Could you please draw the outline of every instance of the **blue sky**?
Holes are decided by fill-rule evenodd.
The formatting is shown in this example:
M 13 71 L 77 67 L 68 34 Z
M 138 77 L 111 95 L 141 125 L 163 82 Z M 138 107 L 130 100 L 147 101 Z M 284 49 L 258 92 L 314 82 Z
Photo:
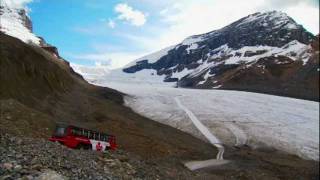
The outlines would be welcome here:
M 244 0 L 240 1 L 232 0 L 163 0 L 159 1 L 151 0 L 128 0 L 124 1 L 118 0 L 29 0 L 27 6 L 31 10 L 29 14 L 33 22 L 34 33 L 45 38 L 50 43 L 58 47 L 61 56 L 73 63 L 88 65 L 105 65 L 111 68 L 118 68 L 139 57 L 177 43 L 178 43 L 188 36 L 195 34 L 203 33 L 220 28 L 240 18 L 257 11 L 278 10 L 285 12 L 292 17 L 299 23 L 304 25 L 306 29 L 313 33 L 319 33 L 319 18 L 318 13 L 319 5 L 318 1 L 312 0 L 289 0 L 285 1 L 271 0 Z

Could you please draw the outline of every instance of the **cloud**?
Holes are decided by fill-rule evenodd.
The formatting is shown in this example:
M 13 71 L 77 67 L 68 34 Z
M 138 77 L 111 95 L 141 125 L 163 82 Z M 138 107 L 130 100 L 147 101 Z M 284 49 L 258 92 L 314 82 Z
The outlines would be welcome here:
M 280 0 L 282 1 L 276 0 L 266 0 L 264 4 L 263 3 L 263 7 L 269 7 L 278 9 L 281 8 L 288 8 L 293 6 L 297 6 L 297 5 L 302 3 L 307 5 L 310 6 L 315 6 L 313 7 L 319 6 L 319 1 L 317 0 Z
M 117 13 L 119 13 L 118 17 L 117 17 L 118 19 L 126 21 L 135 26 L 141 26 L 145 24 L 147 20 L 146 17 L 146 15 L 142 12 L 138 10 L 135 10 L 127 4 L 123 3 L 119 3 L 121 4 L 117 4 L 114 9 Z
M 84 62 L 91 62 L 95 64 L 95 65 L 100 64 L 102 64 L 107 67 L 111 69 L 114 69 L 122 67 L 128 63 L 129 62 L 142 56 L 144 54 L 140 53 L 136 53 L 132 52 L 133 53 L 123 52 L 106 52 L 102 53 L 98 52 L 99 53 L 78 54 L 68 54 L 68 55 L 70 58 L 79 62 L 83 61 Z
M 303 24 L 304 28 L 309 31 L 315 34 L 319 34 L 319 8 L 310 6 L 304 3 L 300 3 L 299 5 L 295 6 L 291 6 L 287 8 L 286 9 L 286 13 L 290 16 L 297 22 Z
M 286 13 L 295 20 L 298 24 L 302 24 L 306 30 L 307 30 L 314 34 L 318 34 L 319 32 L 319 1 L 317 0 L 285 0 L 281 1 L 275 0 L 265 0 L 261 5 L 257 7 L 257 11 L 261 11 L 266 9 L 269 10 L 279 10 Z
M 97 61 L 95 62 L 95 66 L 100 67 L 104 67 L 102 66 L 106 67 L 109 67 L 110 65 L 110 61 L 105 62 L 101 62 Z
M 115 29 L 115 25 L 116 25 L 114 21 L 111 19 L 109 19 L 108 22 L 108 26 L 113 29 L 114 27 Z
M 26 4 L 31 2 L 34 0 L 0 0 L 2 1 L 1 4 L 3 3 L 7 5 L 8 7 L 13 8 L 27 8 L 25 7 L 26 5 Z

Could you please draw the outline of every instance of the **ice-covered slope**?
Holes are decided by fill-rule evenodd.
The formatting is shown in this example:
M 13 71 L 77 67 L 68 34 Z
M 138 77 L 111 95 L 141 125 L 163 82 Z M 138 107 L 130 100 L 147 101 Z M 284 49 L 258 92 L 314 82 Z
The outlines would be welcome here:
M 16 4 L 10 1 L 8 1 L 2 0 L 0 6 L 0 31 L 4 32 L 6 34 L 17 38 L 27 43 L 31 42 L 38 45 L 40 44 L 40 38 L 33 34 L 32 31 L 32 23 L 27 14 L 27 9 L 21 6 L 16 6 Z
M 137 112 L 159 122 L 170 125 L 176 128 L 180 129 L 200 138 L 205 139 L 193 124 L 182 109 L 178 105 L 174 100 L 177 96 L 185 107 L 189 109 L 199 120 L 221 140 L 223 144 L 232 145 L 241 145 L 245 144 L 254 147 L 271 147 L 295 154 L 303 158 L 319 160 L 319 104 L 316 102 L 276 96 L 245 92 L 218 90 L 204 90 L 176 88 L 152 84 L 152 85 L 139 82 L 123 83 L 113 79 L 106 79 L 104 83 L 100 82 L 101 85 L 113 88 L 128 94 L 125 100 L 127 105 Z
M 170 46 L 161 50 L 145 56 L 137 59 L 124 66 L 124 68 L 130 67 L 140 63 L 143 63 L 145 61 L 148 63 L 154 63 L 160 59 L 162 57 L 168 54 L 168 50 L 169 51 L 175 47 L 176 46 Z
M 86 80 L 90 82 L 94 82 L 102 77 L 103 77 L 111 71 L 106 67 L 104 66 L 90 66 L 80 65 L 72 63 L 70 65 L 73 69 L 76 72 L 80 74 L 85 77 Z
M 142 70 L 136 73 L 125 73 L 119 69 L 112 71 L 104 77 L 91 81 L 91 83 L 112 88 L 113 88 L 129 95 L 125 98 L 126 105 L 142 115 L 154 120 L 171 126 L 189 133 L 201 139 L 206 140 L 189 118 L 183 109 L 180 108 L 175 100 L 178 96 L 182 104 L 187 108 L 216 136 L 221 140 L 223 144 L 240 146 L 245 144 L 255 148 L 261 148 L 272 147 L 301 157 L 307 159 L 319 160 L 319 104 L 316 102 L 284 97 L 254 93 L 237 91 L 192 89 L 174 88 L 176 83 L 166 83 L 161 81 L 163 77 L 155 75 L 155 70 L 149 69 Z

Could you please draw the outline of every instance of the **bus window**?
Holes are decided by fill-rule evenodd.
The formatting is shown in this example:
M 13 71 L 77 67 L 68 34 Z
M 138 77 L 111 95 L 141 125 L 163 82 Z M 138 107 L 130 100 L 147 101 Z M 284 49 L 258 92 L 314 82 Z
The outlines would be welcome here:
M 89 131 L 89 139 L 93 139 L 94 135 L 93 132 Z
M 75 128 L 73 129 L 74 133 L 72 134 L 79 136 L 81 136 L 81 130 L 77 128 Z
M 86 137 L 88 137 L 88 131 L 87 130 L 83 130 L 83 134 L 82 135 Z
M 58 137 L 61 137 L 66 135 L 66 128 L 62 127 L 56 127 L 56 129 L 54 135 Z
M 95 140 L 99 140 L 99 133 L 96 133 L 96 135 Z
M 76 135 L 76 133 L 75 129 L 71 129 L 71 133 L 74 135 Z

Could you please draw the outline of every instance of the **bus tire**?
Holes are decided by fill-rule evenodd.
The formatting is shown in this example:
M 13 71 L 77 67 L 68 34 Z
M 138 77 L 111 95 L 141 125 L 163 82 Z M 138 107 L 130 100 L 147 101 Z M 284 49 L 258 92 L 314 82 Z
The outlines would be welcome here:
M 87 150 L 92 149 L 91 145 L 81 143 L 77 145 L 77 149 L 83 150 Z

